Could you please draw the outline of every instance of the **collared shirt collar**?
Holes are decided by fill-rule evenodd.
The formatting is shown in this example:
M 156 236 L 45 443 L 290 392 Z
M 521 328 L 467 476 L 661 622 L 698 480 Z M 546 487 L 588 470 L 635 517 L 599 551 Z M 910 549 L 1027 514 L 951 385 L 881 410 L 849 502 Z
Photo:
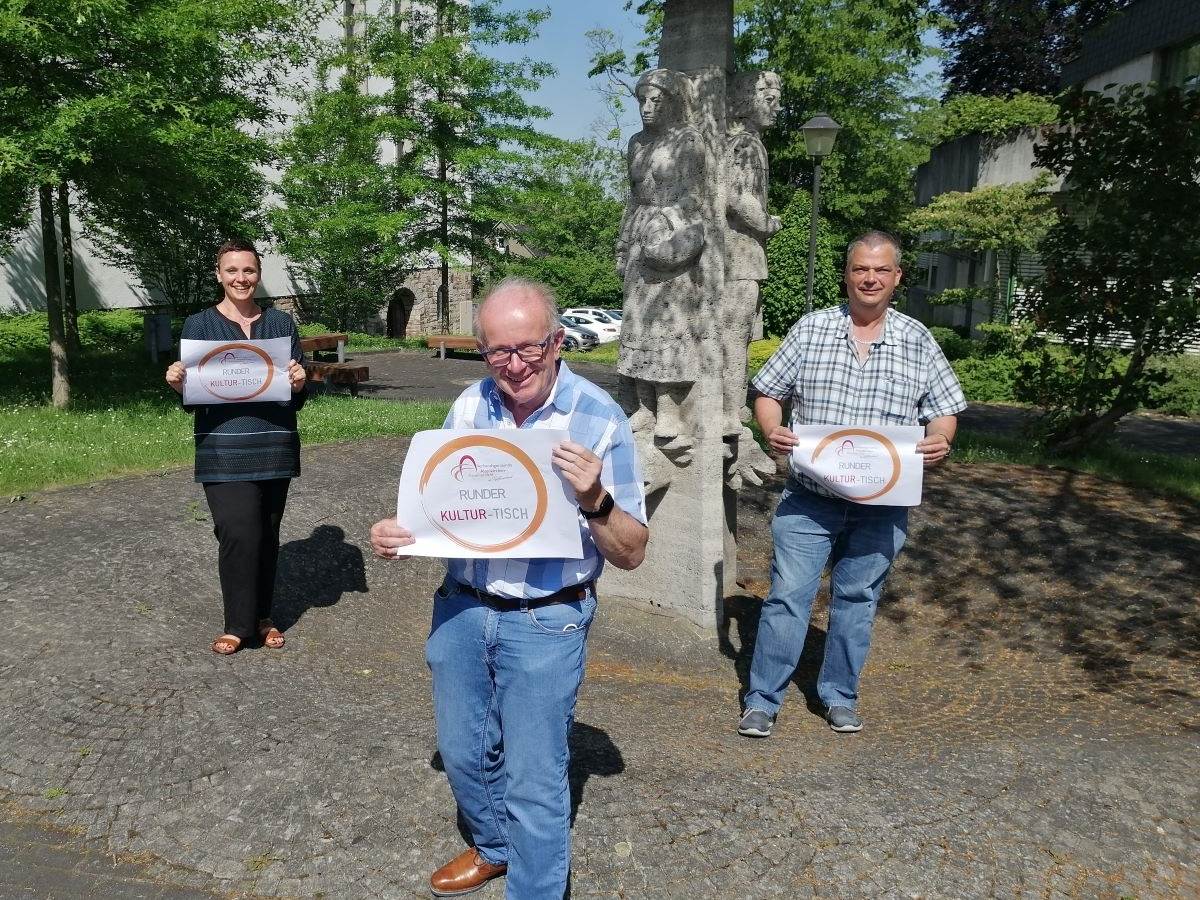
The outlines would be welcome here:
M 565 414 L 571 411 L 577 389 L 578 376 L 573 373 L 561 358 L 556 363 L 558 368 L 550 395 L 544 404 L 530 414 L 526 421 L 536 421 L 547 407 L 552 406 L 557 411 Z M 484 395 L 487 399 L 493 421 L 503 421 L 506 412 L 512 418 L 512 413 L 504 406 L 504 396 L 498 387 L 494 376 L 489 376 L 482 386 Z
M 893 321 L 893 308 L 890 303 L 885 311 L 883 330 L 879 338 L 871 343 L 880 344 L 893 343 L 894 326 Z M 839 333 L 841 337 L 849 340 L 851 319 L 848 303 L 842 303 L 840 307 L 842 315 L 839 326 Z

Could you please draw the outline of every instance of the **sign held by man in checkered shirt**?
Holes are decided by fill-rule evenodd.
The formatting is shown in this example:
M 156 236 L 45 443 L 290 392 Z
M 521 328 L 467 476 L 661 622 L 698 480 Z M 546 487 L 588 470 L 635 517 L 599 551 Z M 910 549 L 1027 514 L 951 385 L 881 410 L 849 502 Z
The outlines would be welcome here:
M 567 431 L 558 429 L 443 429 L 419 432 L 413 438 L 404 462 L 398 491 L 397 520 L 407 524 L 416 542 L 404 548 L 405 555 L 451 558 L 583 558 L 578 509 L 569 486 L 552 466 L 552 448 L 570 437 Z
M 794 465 L 827 489 L 848 500 L 865 505 L 915 506 L 921 503 L 924 461 L 915 444 L 924 437 L 924 428 L 916 426 L 860 426 L 852 427 L 805 425 L 792 428 L 799 441 L 792 453 Z

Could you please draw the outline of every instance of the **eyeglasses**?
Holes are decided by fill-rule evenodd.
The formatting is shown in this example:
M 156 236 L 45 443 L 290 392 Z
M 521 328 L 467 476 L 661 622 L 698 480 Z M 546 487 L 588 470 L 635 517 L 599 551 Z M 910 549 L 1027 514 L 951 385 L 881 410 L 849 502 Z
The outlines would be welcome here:
M 484 349 L 482 354 L 487 363 L 494 366 L 507 365 L 512 355 L 516 354 L 521 361 L 528 363 L 538 362 L 543 359 L 549 347 L 557 334 L 557 330 L 548 335 L 543 341 L 534 343 L 524 344 L 518 347 Z

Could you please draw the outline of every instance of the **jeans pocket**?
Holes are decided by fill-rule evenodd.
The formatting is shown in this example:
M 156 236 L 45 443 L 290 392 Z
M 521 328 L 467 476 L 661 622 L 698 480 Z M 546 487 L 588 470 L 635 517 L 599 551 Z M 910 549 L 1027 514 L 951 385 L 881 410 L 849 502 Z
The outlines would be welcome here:
M 527 613 L 531 624 L 538 632 L 558 636 L 568 636 L 586 631 L 594 616 L 597 604 L 595 597 L 590 594 L 584 600 L 550 604 L 545 606 L 529 609 Z

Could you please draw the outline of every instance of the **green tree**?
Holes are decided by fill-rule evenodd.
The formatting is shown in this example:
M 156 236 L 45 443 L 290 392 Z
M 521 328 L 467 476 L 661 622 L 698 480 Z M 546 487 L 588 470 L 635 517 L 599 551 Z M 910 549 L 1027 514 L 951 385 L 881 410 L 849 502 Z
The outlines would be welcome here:
M 800 126 L 819 111 L 829 114 L 842 126 L 832 154 L 823 162 L 821 204 L 835 233 L 845 239 L 871 228 L 894 228 L 911 206 L 911 177 L 915 166 L 927 156 L 927 147 L 912 134 L 916 113 L 925 102 L 914 79 L 917 66 L 932 53 L 922 42 L 922 33 L 932 22 L 925 0 L 845 0 L 836 4 L 817 0 L 749 0 L 739 5 L 740 29 L 736 44 L 740 66 L 778 71 L 783 81 L 782 107 L 777 123 L 763 135 L 770 157 L 774 198 L 786 202 L 795 186 L 809 186 L 814 165 L 806 152 Z
M 782 228 L 767 241 L 768 277 L 761 290 L 765 333 L 772 336 L 783 336 L 805 311 L 807 292 L 807 273 L 812 205 L 808 191 L 797 190 L 781 217 Z M 841 271 L 835 240 L 824 217 L 819 216 L 813 302 L 814 309 L 837 305 L 840 295 Z
M 363 91 L 364 72 L 360 61 L 340 50 L 321 61 L 318 86 L 303 95 L 302 111 L 280 147 L 286 168 L 278 190 L 284 204 L 270 215 L 279 246 L 303 280 L 320 294 L 305 312 L 341 331 L 362 326 L 401 284 L 413 265 L 413 256 L 404 249 L 407 232 L 416 216 L 412 203 L 411 186 L 405 184 L 405 169 L 382 160 L 385 121 L 381 115 L 380 100 Z M 333 89 L 326 85 L 331 69 L 345 68 Z
M 432 0 L 428 3 L 397 3 L 351 21 L 347 38 L 328 51 L 327 71 L 340 66 L 348 73 L 333 91 L 322 89 L 306 98 L 304 120 L 287 144 L 286 209 L 274 218 L 287 253 L 310 272 L 323 292 L 336 283 L 340 303 L 355 295 L 357 305 L 380 307 L 405 270 L 437 259 L 440 266 L 439 316 L 443 330 L 449 327 L 449 270 L 452 263 L 469 261 L 482 274 L 499 262 L 503 239 L 521 224 L 516 202 L 531 153 L 555 146 L 557 141 L 539 132 L 531 123 L 550 114 L 522 98 L 554 72 L 548 64 L 527 59 L 501 61 L 488 55 L 488 47 L 528 43 L 548 14 L 544 11 L 503 11 L 498 0 Z M 360 240 L 366 242 L 369 274 L 356 292 L 351 290 Z M 339 105 L 345 105 L 347 121 L 338 121 Z
M 947 192 L 937 196 L 929 204 L 910 213 L 903 223 L 902 230 L 919 235 L 924 248 L 943 252 L 977 254 L 991 252 L 1007 263 L 1009 277 L 1002 293 L 997 277 L 998 265 L 990 274 L 980 292 L 991 301 L 992 320 L 1002 308 L 1001 318 L 1007 325 L 1015 283 L 1015 274 L 1020 256 L 1032 252 L 1055 220 L 1054 206 L 1047 192 L 1051 177 L 1044 173 L 1032 181 L 1017 184 L 983 186 L 968 192 Z M 966 303 L 968 331 L 975 292 L 969 289 L 942 291 L 942 303 Z
M 239 129 L 209 128 L 203 139 L 172 140 L 163 150 L 154 169 L 135 169 L 122 178 L 93 185 L 81 205 L 86 235 L 103 258 L 134 275 L 144 287 L 161 295 L 170 305 L 189 310 L 217 297 L 214 252 L 223 240 L 233 236 L 254 239 L 264 236 L 260 211 L 266 181 L 260 167 L 272 159 L 268 143 Z
M 943 18 L 939 30 L 948 58 L 944 67 L 948 94 L 1008 95 L 1018 91 L 1052 95 L 1058 93 L 1061 61 L 1072 57 L 1078 50 L 1081 32 L 1128 4 L 1131 0 L 994 0 L 984 3 L 973 0 L 938 0 L 938 10 Z
M 1154 382 L 1146 367 L 1151 357 L 1178 354 L 1200 329 L 1200 93 L 1130 86 L 1115 97 L 1073 90 L 1060 98 L 1060 129 L 1036 150 L 1036 163 L 1065 178 L 1066 201 L 1038 249 L 1046 272 L 1028 299 L 1035 326 L 1062 339 L 1062 347 L 1044 347 L 1040 365 L 1023 376 L 1024 396 L 1045 408 L 1045 442 L 1050 449 L 1073 453 L 1109 436 L 1121 418 L 1141 405 Z
M 614 251 L 624 207 L 608 188 L 622 164 L 620 156 L 589 142 L 571 143 L 539 157 L 524 193 L 517 199 L 517 213 L 523 223 L 514 235 L 519 243 L 533 253 L 532 257 L 509 256 L 504 265 L 505 273 L 538 279 L 553 287 L 562 306 L 620 307 L 622 300 L 622 283 L 616 272 Z
M 69 380 L 55 224 L 55 195 L 62 183 L 71 183 L 87 205 L 94 196 L 99 209 L 133 172 L 162 173 L 144 180 L 153 189 L 143 196 L 149 212 L 168 210 L 173 200 L 170 181 L 179 168 L 159 170 L 160 160 L 184 161 L 198 142 L 220 140 L 220 135 L 271 121 L 271 94 L 288 65 L 302 61 L 304 38 L 323 9 L 317 0 L 255 0 L 132 0 L 115 4 L 98 0 L 33 0 L 0 5 L 0 69 L 6 74 L 0 97 L 0 225 L 9 233 L 27 221 L 31 194 L 37 194 L 46 267 L 46 300 L 50 323 L 54 405 L 69 403 Z M 106 221 L 117 232 L 123 222 Z

